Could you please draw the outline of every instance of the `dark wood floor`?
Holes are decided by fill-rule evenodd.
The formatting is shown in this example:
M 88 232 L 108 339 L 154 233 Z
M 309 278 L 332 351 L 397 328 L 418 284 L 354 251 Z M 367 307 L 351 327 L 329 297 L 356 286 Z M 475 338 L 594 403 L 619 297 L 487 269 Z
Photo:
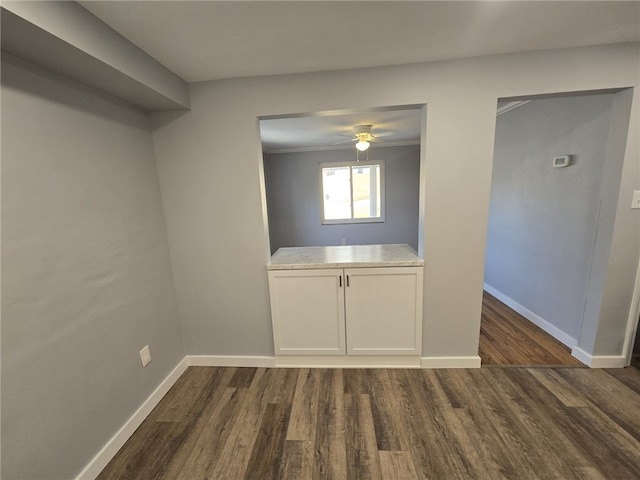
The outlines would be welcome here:
M 595 479 L 628 480 L 640 478 L 640 373 L 637 369 L 599 370 L 576 368 L 489 368 L 464 370 L 350 369 L 285 369 L 190 367 L 98 478 L 107 479 L 247 479 L 258 480 L 285 479 L 383 479 L 394 480 L 417 479 L 510 479 Z
M 486 292 L 484 292 L 479 347 L 479 353 L 482 365 L 555 366 L 585 366 L 581 362 L 571 355 L 570 349 L 527 319 Z

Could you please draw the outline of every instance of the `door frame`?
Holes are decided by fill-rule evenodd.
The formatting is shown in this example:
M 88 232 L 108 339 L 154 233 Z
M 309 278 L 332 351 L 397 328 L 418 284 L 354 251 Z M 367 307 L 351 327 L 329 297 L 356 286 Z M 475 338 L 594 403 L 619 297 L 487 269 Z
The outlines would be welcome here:
M 625 366 L 629 366 L 631 362 L 635 340 L 639 322 L 640 312 L 640 263 L 639 261 L 636 277 L 627 326 L 624 345 Z

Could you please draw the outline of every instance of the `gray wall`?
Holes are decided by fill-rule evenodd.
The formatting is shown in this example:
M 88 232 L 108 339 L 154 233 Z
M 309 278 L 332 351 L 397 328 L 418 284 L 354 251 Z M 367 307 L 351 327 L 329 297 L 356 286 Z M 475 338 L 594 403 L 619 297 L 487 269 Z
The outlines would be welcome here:
M 2 60 L 2 351 L 2 479 L 74 479 L 184 356 L 179 326 L 158 182 L 147 115 L 4 54 Z M 154 360 L 142 370 L 138 352 L 148 343 Z
M 418 234 L 419 180 L 420 168 L 420 146 L 404 146 L 400 147 L 376 147 L 369 150 L 370 160 L 385 160 L 385 223 L 321 225 L 319 163 L 329 162 L 355 161 L 355 149 L 275 154 L 265 155 L 265 175 L 269 220 L 270 245 L 272 253 L 281 247 L 339 245 L 344 238 L 348 245 L 391 244 L 406 243 L 417 251 Z
M 416 65 L 202 82 L 190 86 L 192 110 L 184 114 L 163 113 L 153 114 L 153 133 L 185 344 L 188 354 L 273 355 L 266 266 L 270 254 L 258 118 L 299 113 L 427 103 L 427 119 L 421 152 L 421 209 L 425 223 L 418 236 L 425 258 L 423 352 L 425 357 L 472 357 L 477 355 L 494 140 L 496 102 L 498 98 L 639 85 L 638 44 L 507 55 Z M 616 212 L 610 256 L 628 259 L 607 264 L 605 288 L 612 287 L 605 295 L 597 326 L 615 325 L 614 338 L 598 334 L 592 351 L 621 355 L 618 343 L 626 331 L 619 328 L 620 312 L 611 310 L 614 303 L 629 309 L 640 248 L 640 219 L 629 207 L 632 189 L 638 188 L 638 93 L 636 88 L 624 163 L 621 199 Z
M 606 147 L 606 161 L 601 181 L 598 228 L 596 234 L 584 315 L 579 343 L 579 349 L 583 352 L 591 352 L 595 355 L 610 355 L 614 352 L 622 351 L 626 355 L 624 339 L 616 333 L 627 328 L 629 320 L 634 321 L 630 313 L 634 306 L 629 307 L 624 294 L 624 284 L 634 284 L 635 278 L 631 271 L 637 265 L 638 253 L 631 242 L 625 242 L 623 249 L 618 246 L 622 237 L 636 238 L 636 245 L 640 245 L 640 230 L 637 224 L 640 212 L 630 209 L 629 197 L 632 190 L 636 189 L 640 174 L 634 167 L 640 167 L 637 152 L 635 162 L 623 161 L 634 143 L 627 141 L 627 124 L 630 133 L 638 119 L 638 115 L 632 113 L 632 102 L 637 106 L 637 100 L 633 100 L 634 93 L 630 88 L 613 95 L 611 122 Z
M 159 113 L 153 115 L 153 138 L 186 352 L 194 355 L 273 355 L 265 263 L 270 255 L 258 118 L 273 115 L 406 104 L 428 104 L 428 128 L 423 129 L 419 244 L 425 255 L 423 353 L 426 357 L 474 357 L 477 353 L 493 152 L 496 98 L 631 86 L 633 99 L 620 188 L 609 244 L 601 253 L 603 298 L 596 321 L 583 328 L 580 343 L 589 353 L 620 356 L 640 251 L 638 210 L 629 209 L 632 190 L 639 189 L 639 44 L 629 44 L 499 56 L 417 65 L 197 83 L 190 86 L 193 109 L 186 113 Z M 93 456 L 183 357 L 178 326 L 153 155 L 145 117 L 129 108 L 3 58 L 2 137 L 2 419 L 3 477 L 44 478 L 72 478 Z M 148 342 L 155 358 L 146 370 L 139 367 L 138 350 Z
M 538 99 L 498 117 L 497 123 L 487 243 L 485 282 L 576 340 L 580 337 L 598 223 L 607 220 L 599 216 L 603 184 L 604 167 L 620 172 L 621 159 L 607 158 L 607 146 L 612 117 L 613 94 L 556 98 Z M 574 154 L 574 164 L 565 168 L 552 168 L 552 158 L 564 154 Z M 613 187 L 616 194 L 619 182 Z

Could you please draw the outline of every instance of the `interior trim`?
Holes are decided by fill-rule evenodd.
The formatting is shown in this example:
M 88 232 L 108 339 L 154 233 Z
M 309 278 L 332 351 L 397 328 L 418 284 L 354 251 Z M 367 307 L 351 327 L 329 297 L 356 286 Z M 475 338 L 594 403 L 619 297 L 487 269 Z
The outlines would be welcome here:
M 572 355 L 579 360 L 592 368 L 622 368 L 626 366 L 626 357 L 623 355 L 613 355 L 609 356 L 593 355 L 586 352 L 576 345 L 572 350 Z
M 97 477 L 156 406 L 185 371 L 189 365 L 186 356 L 178 364 L 142 404 L 138 409 L 124 424 L 118 431 L 104 446 L 89 463 L 76 478 L 76 480 L 93 480 Z
M 268 368 L 276 366 L 275 359 L 274 357 L 264 356 L 246 356 L 224 355 L 187 355 L 185 358 L 189 366 L 202 366 L 225 367 L 261 367 Z
M 481 360 L 480 356 L 476 355 L 474 356 L 447 356 L 425 357 L 421 357 L 421 368 L 430 369 L 461 368 L 481 368 Z
M 557 327 L 528 309 L 509 297 L 488 284 L 484 282 L 484 290 L 496 298 L 503 303 L 508 306 L 565 345 L 570 348 L 575 347 L 578 343 L 577 339 L 574 338 Z

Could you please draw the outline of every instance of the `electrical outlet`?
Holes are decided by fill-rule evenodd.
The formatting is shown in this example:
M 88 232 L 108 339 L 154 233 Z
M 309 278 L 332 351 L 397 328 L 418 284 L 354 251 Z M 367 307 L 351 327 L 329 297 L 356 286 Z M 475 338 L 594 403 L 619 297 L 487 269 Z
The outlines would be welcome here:
M 341 241 L 341 245 L 343 245 L 343 246 L 347 244 L 347 242 L 346 238 L 342 238 Z
M 633 194 L 631 209 L 640 209 L 640 190 L 636 190 Z
M 151 355 L 150 350 L 148 345 L 147 345 L 141 350 L 139 351 L 142 364 L 143 367 L 146 367 L 151 361 Z

